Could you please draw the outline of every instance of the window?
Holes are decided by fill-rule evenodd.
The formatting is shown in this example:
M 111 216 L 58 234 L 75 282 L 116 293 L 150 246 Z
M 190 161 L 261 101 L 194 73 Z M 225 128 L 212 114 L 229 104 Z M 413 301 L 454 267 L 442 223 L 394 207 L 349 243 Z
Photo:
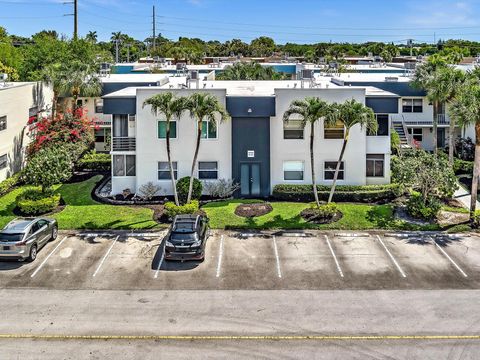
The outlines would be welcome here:
M 216 162 L 199 162 L 199 179 L 204 180 L 214 179 L 218 179 L 218 163 Z
M 135 155 L 113 155 L 113 176 L 135 176 Z
M 376 120 L 377 120 L 378 128 L 376 133 L 368 133 L 368 136 L 388 136 L 389 134 L 389 115 L 387 114 L 375 114 Z
M 103 143 L 106 142 L 105 139 L 105 129 L 96 129 L 95 131 L 94 129 L 95 142 L 99 143 Z
M 7 159 L 7 154 L 3 154 L 5 155 L 0 156 L 0 169 L 3 169 L 7 167 L 8 157 Z
M 283 164 L 284 181 L 300 181 L 304 180 L 304 162 L 302 161 L 285 161 Z
M 95 99 L 95 113 L 103 113 L 103 99 Z
M 385 158 L 384 154 L 367 154 L 366 157 L 366 176 L 369 177 L 384 177 L 384 164 Z
M 402 111 L 406 113 L 422 113 L 423 111 L 423 100 L 421 99 L 403 99 L 402 102 Z
M 128 115 L 124 114 L 120 114 L 122 115 L 114 115 L 113 118 L 113 137 L 128 137 Z
M 158 180 L 169 180 L 171 179 L 170 175 L 169 166 L 168 162 L 158 162 Z M 176 181 L 178 177 L 178 173 L 177 162 L 172 162 L 172 165 L 174 174 L 174 178 Z
M 422 142 L 423 138 L 423 129 L 421 128 L 408 128 L 407 130 L 410 135 L 412 136 L 413 140 L 420 142 Z
M 83 100 L 81 99 L 77 99 L 76 103 L 77 107 L 83 107 Z
M 0 117 L 0 131 L 8 129 L 7 128 L 7 116 L 4 116 Z
M 303 121 L 299 120 L 290 120 L 285 122 L 284 123 L 284 139 L 304 139 L 304 130 Z
M 158 121 L 158 138 L 161 139 L 166 139 L 166 134 L 167 122 L 165 121 Z M 177 138 L 177 130 L 176 121 L 170 121 L 170 138 Z
M 335 125 L 327 125 L 326 123 L 324 130 L 324 138 L 327 139 L 343 139 L 344 137 L 344 127 L 342 122 L 337 122 L 337 124 Z
M 333 180 L 334 178 L 335 171 L 337 166 L 337 161 L 326 161 L 324 164 L 324 179 L 327 180 Z M 337 180 L 344 180 L 344 163 L 342 160 L 340 167 Z
M 29 108 L 29 115 L 28 124 L 32 124 L 36 122 L 38 119 L 38 108 L 36 105 L 35 107 Z
M 216 139 L 217 137 L 217 127 L 215 122 L 209 121 L 202 121 L 202 132 L 201 137 L 204 139 Z

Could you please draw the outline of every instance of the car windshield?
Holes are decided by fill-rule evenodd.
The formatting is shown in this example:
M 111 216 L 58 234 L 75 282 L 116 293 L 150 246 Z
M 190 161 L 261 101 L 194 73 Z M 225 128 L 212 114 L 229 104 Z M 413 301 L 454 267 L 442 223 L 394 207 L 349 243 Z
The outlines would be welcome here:
M 5 242 L 12 242 L 21 241 L 23 237 L 23 234 L 9 233 L 0 233 L 0 241 Z
M 196 240 L 197 238 L 197 237 L 196 233 L 192 232 L 187 233 L 183 232 L 180 233 L 176 232 L 172 232 L 170 237 L 172 241 L 173 240 Z

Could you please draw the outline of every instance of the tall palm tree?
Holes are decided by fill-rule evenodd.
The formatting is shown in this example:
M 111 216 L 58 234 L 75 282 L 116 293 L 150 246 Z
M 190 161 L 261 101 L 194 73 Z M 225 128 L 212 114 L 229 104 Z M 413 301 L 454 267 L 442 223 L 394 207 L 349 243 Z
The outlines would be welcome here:
M 56 118 L 55 117 L 58 104 L 58 99 L 64 82 L 66 78 L 64 69 L 60 63 L 56 63 L 46 66 L 42 71 L 42 77 L 43 81 L 51 87 L 53 92 L 52 107 L 52 119 Z
M 174 174 L 173 164 L 171 158 L 170 131 L 170 123 L 173 118 L 179 119 L 184 111 L 187 110 L 186 102 L 186 98 L 182 97 L 176 97 L 172 92 L 165 92 L 153 96 L 144 101 L 143 106 L 150 105 L 152 113 L 157 116 L 157 115 L 161 114 L 165 117 L 166 123 L 166 146 L 167 156 L 175 203 L 179 207 L 179 202 Z
M 193 185 L 193 179 L 196 167 L 202 132 L 202 122 L 205 120 L 210 122 L 214 127 L 216 124 L 216 115 L 220 116 L 220 123 L 226 120 L 230 117 L 225 109 L 214 95 L 207 93 L 194 93 L 187 98 L 187 107 L 193 120 L 195 120 L 197 128 L 196 145 L 192 164 L 188 195 L 186 200 L 188 204 L 191 200 Z
M 340 123 L 344 126 L 344 132 L 343 143 L 337 164 L 331 189 L 328 200 L 329 204 L 332 200 L 341 164 L 348 141 L 351 129 L 356 125 L 359 125 L 368 132 L 376 132 L 378 128 L 378 124 L 375 117 L 373 110 L 352 99 L 340 104 L 334 104 L 332 114 L 328 117 L 327 122 L 328 124 L 333 125 Z
M 470 213 L 470 221 L 473 223 L 475 216 L 480 168 L 480 84 L 479 80 L 472 77 L 462 85 L 459 90 L 449 109 L 450 116 L 458 121 L 461 126 L 473 125 L 475 129 L 475 147 L 474 164 L 472 178 L 471 194 Z
M 317 97 L 309 97 L 302 100 L 293 100 L 283 116 L 283 120 L 287 122 L 294 116 L 302 121 L 303 127 L 310 123 L 310 152 L 311 174 L 313 191 L 316 204 L 320 206 L 318 195 L 318 191 L 316 183 L 314 149 L 314 134 L 315 124 L 322 118 L 327 119 L 333 115 L 332 110 L 332 106 Z
M 121 31 L 117 31 L 119 32 L 113 32 L 111 33 L 112 35 L 110 39 L 112 41 L 118 41 L 116 40 L 121 41 L 123 39 L 123 35 Z
M 88 64 L 85 64 L 78 61 L 73 61 L 65 70 L 65 76 L 60 86 L 60 92 L 65 95 L 73 97 L 73 110 L 77 110 L 77 100 L 79 96 L 90 97 L 97 97 L 101 95 L 102 89 L 102 84 L 94 67 Z
M 89 31 L 86 35 L 86 40 L 92 43 L 96 43 L 97 41 L 98 36 L 96 31 Z

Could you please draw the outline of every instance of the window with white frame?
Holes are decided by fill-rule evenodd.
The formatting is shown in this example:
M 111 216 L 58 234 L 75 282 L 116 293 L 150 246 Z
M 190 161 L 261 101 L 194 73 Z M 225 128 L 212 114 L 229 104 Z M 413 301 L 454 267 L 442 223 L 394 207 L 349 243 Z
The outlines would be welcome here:
M 417 99 L 413 98 L 404 98 L 406 99 L 402 99 L 402 112 L 407 113 L 422 113 L 423 111 L 423 101 L 421 98 Z
M 158 162 L 158 180 L 171 180 L 169 166 L 168 162 Z M 174 179 L 177 180 L 178 176 L 178 172 L 177 163 L 175 160 L 172 164 L 174 176 Z
M 161 139 L 166 139 L 167 122 L 162 120 L 161 120 L 159 121 L 158 122 L 158 138 Z M 177 122 L 175 121 L 170 121 L 169 125 L 170 131 L 170 138 L 173 139 L 177 138 Z
M 336 161 L 325 161 L 324 164 L 324 179 L 327 180 L 333 180 L 338 162 Z M 344 180 L 345 170 L 344 163 L 342 160 L 340 167 L 337 179 L 340 180 Z
M 286 161 L 284 162 L 283 163 L 283 172 L 284 180 L 287 181 L 300 181 L 304 180 L 304 162 L 302 161 Z
M 201 180 L 207 180 L 218 179 L 218 162 L 214 161 L 210 161 L 206 162 L 201 160 L 198 164 L 198 178 Z
M 423 129 L 421 128 L 408 128 L 407 130 L 409 135 L 411 136 L 413 140 L 420 142 L 424 141 L 423 140 Z
M 369 177 L 384 177 L 384 169 L 385 155 L 383 154 L 367 154 L 366 157 L 366 176 Z
M 6 168 L 8 163 L 8 159 L 7 154 L 3 154 L 5 155 L 0 156 L 0 170 Z
M 324 131 L 324 138 L 327 139 L 343 139 L 344 137 L 344 127 L 343 123 L 339 121 L 334 125 L 325 124 Z
M 103 99 L 95 99 L 95 113 L 103 113 Z
M 7 116 L 1 116 L 0 119 L 0 131 L 8 129 L 7 128 Z
M 366 135 L 371 136 L 389 136 L 389 115 L 387 114 L 375 114 L 376 122 L 377 120 L 378 127 L 376 132 L 370 132 Z
M 135 166 L 136 159 L 135 155 L 113 155 L 113 176 L 136 176 L 136 164 Z
M 304 139 L 304 125 L 302 120 L 289 120 L 283 122 L 283 129 L 284 139 Z
M 202 121 L 202 131 L 201 135 L 202 139 L 216 139 L 217 137 L 217 125 L 215 121 L 204 121 L 206 120 Z

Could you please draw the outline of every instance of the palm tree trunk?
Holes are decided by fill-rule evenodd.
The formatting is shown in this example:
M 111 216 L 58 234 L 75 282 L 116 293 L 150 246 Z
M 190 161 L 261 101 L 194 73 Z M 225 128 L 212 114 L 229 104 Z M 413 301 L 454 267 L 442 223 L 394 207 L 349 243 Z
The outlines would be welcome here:
M 197 132 L 196 147 L 195 151 L 192 165 L 191 170 L 191 174 L 190 178 L 189 189 L 187 199 L 187 204 L 190 203 L 192 195 L 193 187 L 193 183 L 194 175 L 196 167 L 197 159 L 200 145 L 202 129 L 202 124 L 201 119 L 197 124 Z
M 475 125 L 475 132 L 476 136 L 475 145 L 475 152 L 473 173 L 472 180 L 471 193 L 470 216 L 470 221 L 472 225 L 475 219 L 475 215 L 476 207 L 478 186 L 480 165 L 480 123 L 478 120 Z
M 345 137 L 337 164 L 336 168 L 333 181 L 328 200 L 328 203 L 331 203 L 332 201 L 336 185 L 341 164 L 344 154 L 348 140 L 348 129 Z
M 53 121 L 55 119 L 55 115 L 58 101 L 58 95 L 56 91 L 53 92 L 52 107 L 52 113 L 51 117 Z
M 454 158 L 454 137 L 455 125 L 455 121 L 453 117 L 451 119 L 450 117 L 449 136 L 448 144 L 449 146 L 449 155 L 448 159 L 450 167 L 451 166 L 453 166 Z
M 433 151 L 436 156 L 438 152 L 437 145 L 437 141 L 438 116 L 438 111 L 439 105 L 438 101 L 434 101 L 433 104 L 433 127 L 432 131 L 433 143 Z
M 311 122 L 310 143 L 310 151 L 311 169 L 311 173 L 313 190 L 315 201 L 318 207 L 320 206 L 318 195 L 318 191 L 316 183 L 315 169 L 314 152 L 314 122 Z
M 167 126 L 166 131 L 166 143 L 167 155 L 169 167 L 170 176 L 172 184 L 174 199 L 176 205 L 179 206 L 178 194 L 177 194 L 175 177 L 174 176 L 173 164 L 171 159 L 170 138 L 170 120 L 168 120 L 166 126 Z

